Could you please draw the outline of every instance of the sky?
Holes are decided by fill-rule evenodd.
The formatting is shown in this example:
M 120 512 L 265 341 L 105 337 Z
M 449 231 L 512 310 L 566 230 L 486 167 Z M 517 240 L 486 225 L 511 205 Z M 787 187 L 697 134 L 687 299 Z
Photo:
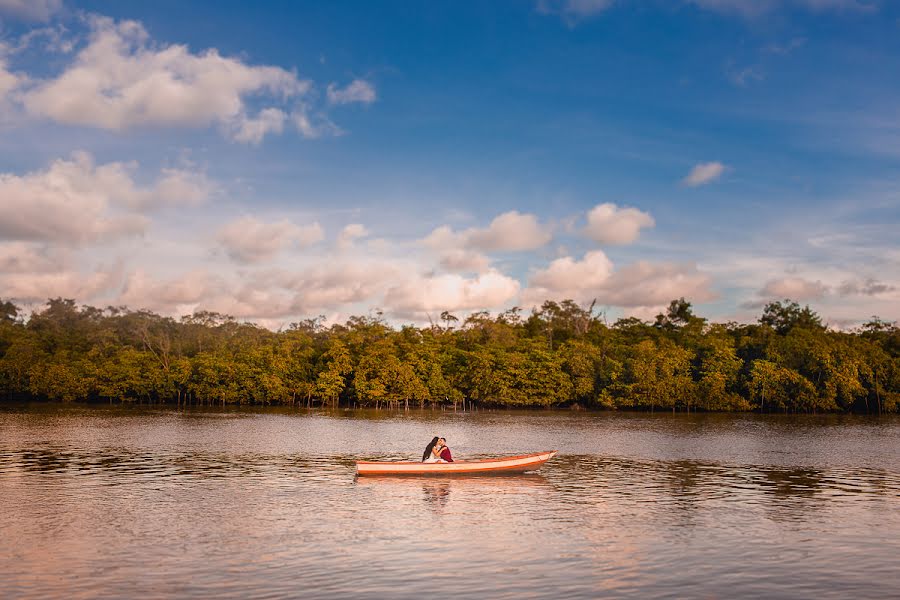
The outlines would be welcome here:
M 611 320 L 625 316 L 652 318 L 674 298 L 685 297 L 699 314 L 716 321 L 754 322 L 767 302 L 785 298 L 809 305 L 835 327 L 850 328 L 873 317 L 900 320 L 900 2 L 883 0 L 575 0 L 316 2 L 0 0 L 0 296 L 30 310 L 57 296 L 96 306 L 125 306 L 177 316 L 210 309 L 277 329 L 320 314 L 331 322 L 380 313 L 393 323 L 428 323 L 446 310 L 460 317 L 481 310 L 531 309 L 550 299 L 596 305 Z

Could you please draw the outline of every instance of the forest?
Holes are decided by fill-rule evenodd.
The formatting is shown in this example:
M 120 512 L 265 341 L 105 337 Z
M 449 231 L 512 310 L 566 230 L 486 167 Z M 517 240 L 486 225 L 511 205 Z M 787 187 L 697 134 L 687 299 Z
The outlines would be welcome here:
M 609 324 L 602 314 L 571 301 L 547 302 L 527 315 L 517 307 L 496 315 L 478 311 L 462 320 L 446 311 L 430 327 L 390 326 L 381 315 L 352 317 L 345 323 L 326 326 L 322 317 L 297 322 L 277 332 L 218 313 L 200 312 L 177 319 L 122 307 L 99 309 L 57 297 L 26 317 L 12 302 L 0 302 L 0 395 L 9 400 L 30 400 L 196 404 L 249 404 L 340 407 L 552 408 L 669 411 L 847 412 L 880 414 L 900 409 L 900 331 L 895 324 L 874 318 L 854 331 L 829 330 L 814 311 L 789 300 L 768 303 L 755 324 L 714 323 L 694 314 L 691 304 L 681 297 L 651 322 L 626 317 Z

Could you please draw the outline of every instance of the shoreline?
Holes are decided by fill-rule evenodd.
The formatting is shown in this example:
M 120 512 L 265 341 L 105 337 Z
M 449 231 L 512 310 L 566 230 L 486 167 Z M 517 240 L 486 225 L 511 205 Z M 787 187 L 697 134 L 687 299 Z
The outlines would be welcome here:
M 0 414 L 5 413 L 46 410 L 135 411 L 152 411 L 221 414 L 225 413 L 244 414 L 273 414 L 327 416 L 353 415 L 394 416 L 441 415 L 451 416 L 500 415 L 534 416 L 542 414 L 551 418 L 566 416 L 602 417 L 667 418 L 683 419 L 688 418 L 747 417 L 763 419 L 849 419 L 870 422 L 900 420 L 900 413 L 884 413 L 880 414 L 836 411 L 811 413 L 793 412 L 727 411 L 662 411 L 591 408 L 573 409 L 562 407 L 483 407 L 465 410 L 448 407 L 350 407 L 271 405 L 243 403 L 211 404 L 140 403 L 127 401 L 109 403 L 105 401 L 84 401 L 64 402 L 44 400 L 14 400 L 0 399 Z

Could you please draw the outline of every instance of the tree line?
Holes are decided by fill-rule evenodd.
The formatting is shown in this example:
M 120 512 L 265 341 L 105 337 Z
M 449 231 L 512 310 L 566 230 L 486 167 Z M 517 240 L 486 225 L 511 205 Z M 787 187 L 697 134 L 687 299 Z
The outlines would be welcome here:
M 900 410 L 900 332 L 895 324 L 875 318 L 854 331 L 830 331 L 814 311 L 789 300 L 768 303 L 756 324 L 713 323 L 694 314 L 690 302 L 678 298 L 652 322 L 626 317 L 609 324 L 603 316 L 572 301 L 547 302 L 527 315 L 517 307 L 495 315 L 479 311 L 462 320 L 445 311 L 431 327 L 391 327 L 380 315 L 351 317 L 346 323 L 326 326 L 321 318 L 303 320 L 277 332 L 213 312 L 200 312 L 177 319 L 119 307 L 100 309 L 57 297 L 25 319 L 16 305 L 0 301 L 0 391 L 7 399 L 195 404 L 271 404 L 304 406 L 414 407 L 427 406 L 478 407 L 559 407 L 632 410 L 806 412 L 847 411 L 878 414 Z

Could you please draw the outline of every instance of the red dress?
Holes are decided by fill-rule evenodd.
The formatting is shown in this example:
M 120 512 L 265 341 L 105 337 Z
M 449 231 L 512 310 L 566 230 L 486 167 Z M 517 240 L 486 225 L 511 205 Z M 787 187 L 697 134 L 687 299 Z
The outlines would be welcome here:
M 441 451 L 439 456 L 443 460 L 447 462 L 453 462 L 452 456 L 450 451 L 448 447 L 444 447 Z

